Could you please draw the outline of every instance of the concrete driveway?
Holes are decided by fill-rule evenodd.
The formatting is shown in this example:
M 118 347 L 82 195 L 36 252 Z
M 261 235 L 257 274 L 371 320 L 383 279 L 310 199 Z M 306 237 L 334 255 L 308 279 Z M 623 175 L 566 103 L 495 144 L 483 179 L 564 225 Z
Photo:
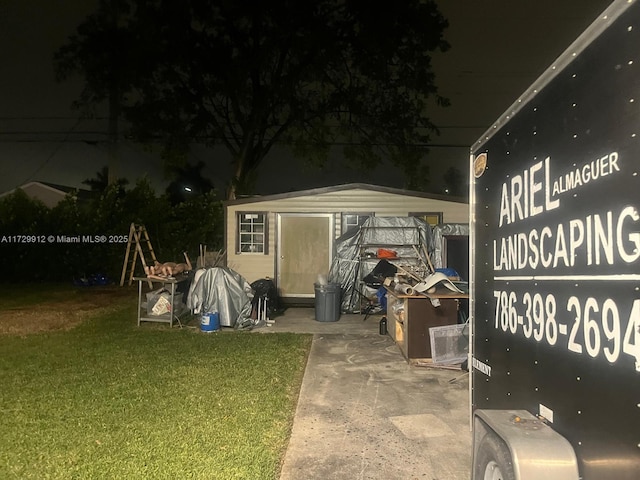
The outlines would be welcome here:
M 282 332 L 313 333 L 314 338 L 299 398 L 290 441 L 283 464 L 280 480 L 376 479 L 385 480 L 397 479 L 466 480 L 471 479 L 471 434 L 469 426 L 469 402 L 468 375 L 464 371 L 409 365 L 389 335 L 379 335 L 378 326 L 380 316 L 344 315 L 336 322 L 316 322 L 313 308 L 289 309 L 275 320 L 275 326 L 255 329 L 256 333 Z

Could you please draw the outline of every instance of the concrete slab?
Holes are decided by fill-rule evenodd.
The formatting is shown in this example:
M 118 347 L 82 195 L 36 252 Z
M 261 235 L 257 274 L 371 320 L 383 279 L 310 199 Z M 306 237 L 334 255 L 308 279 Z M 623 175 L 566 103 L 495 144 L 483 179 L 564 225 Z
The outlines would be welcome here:
M 274 326 L 254 330 L 260 332 L 292 331 L 315 334 L 304 376 L 290 440 L 279 480 L 367 479 L 372 480 L 410 479 L 469 480 L 471 467 L 471 433 L 469 428 L 468 375 L 464 371 L 411 366 L 405 360 L 391 338 L 378 333 L 379 316 L 343 315 L 338 322 L 316 322 L 312 309 L 288 309 L 286 315 L 277 318 Z
M 334 322 L 323 322 L 315 320 L 315 312 L 314 308 L 287 308 L 284 313 L 279 315 L 273 319 L 273 325 L 256 329 L 255 332 L 263 333 L 278 332 L 308 333 L 311 334 L 348 334 L 379 333 L 379 321 L 382 315 L 372 315 L 368 316 L 357 314 L 342 314 L 339 320 Z

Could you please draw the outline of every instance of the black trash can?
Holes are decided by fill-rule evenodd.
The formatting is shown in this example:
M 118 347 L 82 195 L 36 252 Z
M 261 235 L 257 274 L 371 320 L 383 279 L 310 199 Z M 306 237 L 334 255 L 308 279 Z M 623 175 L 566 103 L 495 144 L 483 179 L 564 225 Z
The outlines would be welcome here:
M 328 322 L 338 321 L 340 317 L 341 301 L 341 288 L 339 284 L 331 284 L 322 285 L 315 283 L 315 318 L 317 321 Z

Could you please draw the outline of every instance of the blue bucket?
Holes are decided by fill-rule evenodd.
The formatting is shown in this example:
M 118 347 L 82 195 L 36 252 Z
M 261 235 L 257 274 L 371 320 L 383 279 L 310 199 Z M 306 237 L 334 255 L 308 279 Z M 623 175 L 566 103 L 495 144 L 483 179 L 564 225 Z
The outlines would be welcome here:
M 215 312 L 213 313 L 206 313 L 202 315 L 201 320 L 201 332 L 212 332 L 220 330 L 219 312 Z

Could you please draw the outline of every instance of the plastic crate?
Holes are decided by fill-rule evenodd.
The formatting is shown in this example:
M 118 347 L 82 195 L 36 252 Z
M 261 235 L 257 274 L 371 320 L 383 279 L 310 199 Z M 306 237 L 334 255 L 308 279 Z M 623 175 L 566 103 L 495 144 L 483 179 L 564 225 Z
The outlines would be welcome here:
M 463 362 L 467 359 L 468 351 L 468 332 L 466 324 L 451 325 L 429 328 L 432 359 L 433 364 L 458 364 Z

